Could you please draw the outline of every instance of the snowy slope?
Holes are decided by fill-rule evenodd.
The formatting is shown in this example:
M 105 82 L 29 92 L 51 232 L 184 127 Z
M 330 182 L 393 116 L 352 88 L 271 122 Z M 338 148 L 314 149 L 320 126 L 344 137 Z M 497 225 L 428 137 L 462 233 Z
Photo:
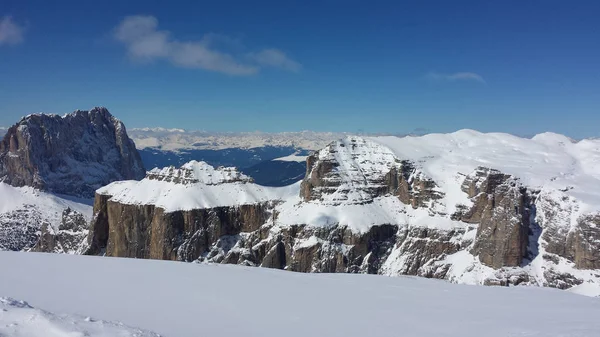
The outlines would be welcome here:
M 523 336 L 555 337 L 562 336 L 592 337 L 600 335 L 600 304 L 599 300 L 552 289 L 513 287 L 473 287 L 420 278 L 407 277 L 389 278 L 365 275 L 292 273 L 267 269 L 235 266 L 187 264 L 158 261 L 44 254 L 0 252 L 3 276 L 0 280 L 1 295 L 22 299 L 37 307 L 54 312 L 87 316 L 113 321 L 154 331 L 165 336 L 303 336 L 392 336 L 397 335 L 427 337 L 439 336 L 490 337 Z M 0 312 L 0 327 L 6 320 L 7 314 Z
M 29 249 L 36 243 L 39 236 L 39 232 L 43 224 L 49 224 L 54 231 L 58 231 L 62 221 L 63 211 L 68 208 L 83 215 L 88 223 L 92 216 L 92 200 L 78 199 L 73 197 L 61 196 L 40 191 L 30 187 L 14 187 L 0 182 L 0 250 L 16 250 Z
M 42 213 L 48 215 L 47 219 L 53 224 L 58 224 L 60 221 L 60 216 L 63 209 L 70 208 L 83 214 L 91 218 L 91 211 L 90 200 L 71 197 L 63 197 L 49 193 L 43 192 L 27 186 L 23 187 L 14 187 L 0 182 L 0 213 L 7 213 L 21 209 L 26 205 L 31 205 L 35 207 Z
M 4 298 L 0 297 L 0 336 L 27 337 L 65 337 L 69 336 L 110 337 L 157 337 L 160 335 L 138 329 L 126 327 L 121 323 L 115 323 L 96 320 L 90 317 L 85 317 L 52 313 L 32 307 L 27 302 L 19 301 L 9 298 Z
M 562 135 L 551 133 L 540 134 L 529 139 L 501 133 L 482 133 L 472 130 L 462 130 L 453 133 L 445 134 L 431 134 L 420 137 L 372 137 L 372 141 L 387 147 L 399 158 L 411 160 L 419 163 L 422 170 L 442 187 L 447 196 L 447 205 L 450 210 L 458 203 L 465 202 L 465 194 L 460 191 L 460 180 L 479 166 L 489 167 L 517 177 L 528 187 L 547 190 L 565 190 L 566 194 L 575 198 L 582 204 L 582 212 L 600 211 L 600 140 L 584 140 L 576 142 Z

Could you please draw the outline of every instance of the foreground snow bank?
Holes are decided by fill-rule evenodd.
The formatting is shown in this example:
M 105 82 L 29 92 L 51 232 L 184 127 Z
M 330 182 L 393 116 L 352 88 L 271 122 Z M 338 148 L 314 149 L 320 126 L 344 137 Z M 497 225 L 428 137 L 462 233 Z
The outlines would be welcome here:
M 114 323 L 95 320 L 89 317 L 84 317 L 68 315 L 58 315 L 32 307 L 27 302 L 19 301 L 9 298 L 0 297 L 0 336 L 29 337 L 78 337 L 82 336 L 97 337 L 158 337 L 158 334 L 127 327 L 120 323 Z
M 205 265 L 159 261 L 47 254 L 0 252 L 0 294 L 26 300 L 46 310 L 97 317 L 151 330 L 166 336 L 332 336 L 388 336 L 399 335 L 424 337 L 437 336 L 491 337 L 520 336 L 600 336 L 600 300 L 553 289 L 520 287 L 486 287 L 459 285 L 423 278 L 336 274 L 304 274 L 268 269 L 221 265 Z

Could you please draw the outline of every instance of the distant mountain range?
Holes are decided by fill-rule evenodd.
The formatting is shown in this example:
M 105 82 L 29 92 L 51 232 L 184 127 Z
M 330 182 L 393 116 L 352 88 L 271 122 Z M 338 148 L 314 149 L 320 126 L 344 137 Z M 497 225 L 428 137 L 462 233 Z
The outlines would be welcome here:
M 286 186 L 302 179 L 305 171 L 303 160 L 285 160 L 290 155 L 307 156 L 311 151 L 324 147 L 334 140 L 347 135 L 343 133 L 295 132 L 269 133 L 259 132 L 221 133 L 198 131 L 188 131 L 180 129 L 150 128 L 130 129 L 129 134 L 135 143 L 144 164 L 149 169 L 159 167 L 174 166 L 178 167 L 192 160 L 203 161 L 213 166 L 235 166 L 254 179 L 256 183 L 267 186 Z M 283 156 L 284 160 L 275 160 Z
M 234 148 L 245 149 L 268 147 L 287 147 L 311 150 L 316 150 L 322 148 L 332 141 L 344 137 L 347 133 L 315 132 L 310 131 L 269 133 L 263 132 L 240 132 L 234 133 L 199 131 L 188 131 L 180 129 L 152 128 L 136 128 L 129 130 L 129 134 L 136 144 L 138 149 L 152 148 L 167 151 L 194 150 L 221 150 Z

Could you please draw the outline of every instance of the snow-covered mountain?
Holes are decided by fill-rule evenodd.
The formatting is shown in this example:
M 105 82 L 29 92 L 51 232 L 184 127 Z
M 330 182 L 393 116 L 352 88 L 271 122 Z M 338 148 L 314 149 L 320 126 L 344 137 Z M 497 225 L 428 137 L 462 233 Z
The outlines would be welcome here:
M 0 142 L 0 250 L 32 250 L 65 253 L 75 253 L 81 250 L 87 234 L 87 228 L 92 215 L 92 199 L 96 189 L 117 180 L 142 178 L 145 174 L 142 162 L 133 142 L 128 137 L 124 125 L 104 108 L 95 108 L 89 111 L 76 111 L 63 116 L 43 114 L 28 115 L 11 127 Z
M 0 137 L 3 137 L 6 133 L 8 129 L 9 128 L 3 127 L 0 126 Z
M 543 134 L 527 139 L 499 133 L 483 134 L 469 129 L 449 134 L 432 134 L 420 137 L 347 137 L 332 143 L 307 157 L 307 171 L 303 182 L 280 188 L 258 186 L 238 173 L 232 182 L 222 178 L 225 173 L 232 175 L 233 169 L 214 169 L 201 162 L 190 163 L 179 170 L 174 168 L 149 175 L 142 181 L 116 182 L 97 191 L 88 254 L 228 263 L 268 267 L 307 272 L 342 272 L 424 276 L 471 284 L 523 284 L 567 288 L 582 284 L 600 286 L 600 174 L 600 140 L 586 140 L 576 142 L 557 134 Z
M 14 314 L 19 311 L 12 305 L 3 313 L 0 306 L 0 334 L 12 336 L 7 329 L 39 329 L 35 322 L 49 322 L 64 332 L 87 332 L 68 336 L 152 336 L 126 326 L 135 326 L 167 336 L 185 337 L 200 336 L 282 336 L 295 337 L 318 336 L 338 337 L 379 336 L 403 336 L 436 337 L 442 336 L 487 337 L 528 336 L 561 337 L 567 336 L 592 337 L 600 336 L 600 306 L 597 299 L 551 289 L 526 289 L 518 287 L 473 287 L 414 277 L 377 277 L 362 275 L 292 273 L 271 269 L 218 265 L 198 265 L 134 259 L 122 259 L 28 253 L 0 252 L 1 275 L 0 280 L 0 295 L 26 300 L 30 305 L 47 311 L 41 315 L 30 308 L 21 314 L 29 316 L 18 326 L 12 326 Z M 25 333 L 20 336 L 52 336 L 48 328 L 40 334 Z M 574 291 L 586 291 L 585 287 L 579 286 Z M 123 323 L 110 324 L 100 320 Z
M 259 132 L 219 132 L 197 131 L 178 129 L 154 128 L 133 128 L 128 132 L 138 149 L 155 148 L 165 151 L 194 150 L 219 150 L 236 148 L 241 149 L 246 149 L 266 147 L 289 147 L 310 150 L 318 150 L 334 140 L 343 137 L 345 133 L 317 132 L 310 131 L 273 133 Z

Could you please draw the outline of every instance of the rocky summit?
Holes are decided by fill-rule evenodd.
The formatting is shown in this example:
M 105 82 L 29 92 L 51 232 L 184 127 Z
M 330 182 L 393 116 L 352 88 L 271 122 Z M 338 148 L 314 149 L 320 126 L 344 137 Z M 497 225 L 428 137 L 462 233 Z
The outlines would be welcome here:
M 43 191 L 87 198 L 93 197 L 95 190 L 113 181 L 132 179 L 142 179 L 145 174 L 145 169 L 133 142 L 128 136 L 123 123 L 111 115 L 106 108 L 99 107 L 86 111 L 78 110 L 63 116 L 48 114 L 30 114 L 9 129 L 0 143 L 0 180 L 15 187 L 30 186 Z
M 600 142 L 591 140 L 574 142 L 561 135 L 545 134 L 526 139 L 504 134 L 483 134 L 468 129 L 450 134 L 434 134 L 421 137 L 348 137 L 332 143 L 308 157 L 305 179 L 297 184 L 278 188 L 259 186 L 233 168 L 214 168 L 202 162 L 192 162 L 181 167 L 151 171 L 143 181 L 116 182 L 97 190 L 85 253 L 113 256 L 237 264 L 275 268 L 304 272 L 333 272 L 393 275 L 415 275 L 471 284 L 548 286 L 564 289 L 583 284 L 600 287 L 599 252 L 600 246 L 600 178 L 597 174 Z
M 44 114 L 33 114 L 25 117 L 9 129 L 0 143 L 0 250 L 35 251 L 65 253 L 77 253 L 84 249 L 92 210 L 91 203 L 96 189 L 114 181 L 143 178 L 145 171 L 134 144 L 129 138 L 123 123 L 114 117 L 104 108 L 95 108 L 89 111 L 76 111 L 63 116 Z

